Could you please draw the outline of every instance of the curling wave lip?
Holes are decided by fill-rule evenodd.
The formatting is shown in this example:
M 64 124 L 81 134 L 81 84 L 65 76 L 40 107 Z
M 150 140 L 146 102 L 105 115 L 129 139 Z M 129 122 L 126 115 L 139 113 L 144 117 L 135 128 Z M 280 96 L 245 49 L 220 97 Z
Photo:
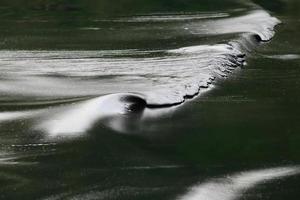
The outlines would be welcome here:
M 78 104 L 63 108 L 63 111 L 57 113 L 44 118 L 37 126 L 36 129 L 46 131 L 49 137 L 66 136 L 72 137 L 80 135 L 84 133 L 89 129 L 97 122 L 105 121 L 107 125 L 111 127 L 116 130 L 123 129 L 122 124 L 122 117 L 127 114 L 132 112 L 136 113 L 143 112 L 144 108 L 146 107 L 146 103 L 142 97 L 136 94 L 131 94 L 129 93 L 125 94 L 119 93 L 121 94 L 115 94 L 107 95 L 97 98 L 92 99 Z

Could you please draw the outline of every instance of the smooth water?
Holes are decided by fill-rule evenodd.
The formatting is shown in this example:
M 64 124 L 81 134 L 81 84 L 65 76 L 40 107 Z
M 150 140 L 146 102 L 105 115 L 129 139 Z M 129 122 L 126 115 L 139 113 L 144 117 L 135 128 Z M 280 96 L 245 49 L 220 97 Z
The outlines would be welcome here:
M 0 6 L 0 199 L 144 199 L 215 200 L 256 199 L 298 199 L 300 195 L 299 185 L 300 169 L 299 101 L 299 74 L 300 44 L 298 38 L 300 19 L 298 13 L 300 6 L 297 1 L 222 1 L 216 0 L 186 1 L 121 1 L 117 3 L 112 1 L 43 1 L 2 1 Z

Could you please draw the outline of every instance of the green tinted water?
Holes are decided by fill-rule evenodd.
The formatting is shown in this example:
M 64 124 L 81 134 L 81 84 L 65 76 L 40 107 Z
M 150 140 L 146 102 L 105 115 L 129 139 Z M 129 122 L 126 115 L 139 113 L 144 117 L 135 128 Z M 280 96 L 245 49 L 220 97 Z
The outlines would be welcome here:
M 121 134 L 106 127 L 100 123 L 80 137 L 72 138 L 62 138 L 53 141 L 45 140 L 39 132 L 29 128 L 35 123 L 31 120 L 18 120 L 0 125 L 0 198 L 5 199 L 173 199 L 193 199 L 188 192 L 192 186 L 200 194 L 196 199 L 230 199 L 265 200 L 300 199 L 300 177 L 297 173 L 297 167 L 300 163 L 300 126 L 299 122 L 300 110 L 300 42 L 298 38 L 300 28 L 299 5 L 298 1 L 256 1 L 256 2 L 271 12 L 283 22 L 276 30 L 276 35 L 272 41 L 263 45 L 247 59 L 247 65 L 242 69 L 236 70 L 229 78 L 217 81 L 213 89 L 198 98 L 189 101 L 185 104 L 167 111 L 156 111 L 166 113 L 150 119 L 132 122 L 125 125 L 136 127 L 139 123 L 139 129 L 128 134 Z M 205 38 L 174 38 L 144 43 L 139 40 L 128 40 L 129 36 L 122 39 L 109 37 L 99 30 L 82 32 L 81 27 L 96 27 L 104 29 L 113 26 L 107 22 L 95 22 L 87 19 L 105 19 L 113 13 L 113 17 L 140 12 L 144 13 L 153 12 L 203 11 L 235 9 L 240 5 L 218 0 L 213 5 L 209 1 L 199 4 L 195 1 L 150 1 L 146 3 L 127 2 L 116 4 L 106 1 L 100 1 L 97 5 L 91 1 L 75 1 L 78 3 L 48 3 L 32 2 L 21 7 L 18 0 L 12 7 L 13 1 L 2 1 L 3 16 L 1 20 L 0 45 L 1 49 L 76 49 L 111 49 L 136 48 L 157 49 L 166 45 L 170 48 L 205 41 Z M 1 94 L 2 111 L 26 109 L 26 102 L 12 102 L 8 94 Z M 35 107 L 54 106 L 55 102 L 39 102 Z M 209 37 L 208 44 L 221 40 Z M 6 79 L 5 74 L 0 72 L 0 79 Z M 123 27 L 120 23 L 113 28 Z M 204 183 L 210 183 L 209 187 Z M 259 171 L 263 169 L 270 171 Z

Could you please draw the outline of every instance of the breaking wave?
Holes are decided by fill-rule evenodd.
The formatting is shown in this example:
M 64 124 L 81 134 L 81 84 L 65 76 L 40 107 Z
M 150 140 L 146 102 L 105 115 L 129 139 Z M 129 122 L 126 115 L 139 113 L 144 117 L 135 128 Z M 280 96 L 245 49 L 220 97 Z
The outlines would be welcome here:
M 38 101 L 53 100 L 57 102 L 62 101 L 62 105 L 48 108 L 0 112 L 0 123 L 25 118 L 36 118 L 37 124 L 35 128 L 45 131 L 53 136 L 63 133 L 75 133 L 84 132 L 96 122 L 102 120 L 119 130 L 123 126 L 124 120 L 115 120 L 117 116 L 123 116 L 129 113 L 138 113 L 142 115 L 144 108 L 168 107 L 179 104 L 208 90 L 216 79 L 227 78 L 235 69 L 243 66 L 246 58 L 259 44 L 270 40 L 274 34 L 274 27 L 280 22 L 263 10 L 257 9 L 243 15 L 233 16 L 222 13 L 222 15 L 179 15 L 174 18 L 169 16 L 143 17 L 135 17 L 131 19 L 123 19 L 124 23 L 140 22 L 139 23 L 151 21 L 152 25 L 149 30 L 166 23 L 165 28 L 173 31 L 170 35 L 174 37 L 179 37 L 187 34 L 196 36 L 201 39 L 209 37 L 220 37 L 221 39 L 211 42 L 202 42 L 205 44 L 192 46 L 167 49 L 158 49 L 146 50 L 140 49 L 118 50 L 88 51 L 1 51 L 0 57 L 1 71 L 0 92 L 8 97 L 10 101 L 21 102 L 26 98 Z M 66 99 L 85 98 L 86 100 L 77 103 L 67 104 L 63 103 Z M 144 32 L 138 37 L 145 37 Z M 137 30 L 136 26 L 129 31 Z M 113 120 L 107 121 L 108 118 Z

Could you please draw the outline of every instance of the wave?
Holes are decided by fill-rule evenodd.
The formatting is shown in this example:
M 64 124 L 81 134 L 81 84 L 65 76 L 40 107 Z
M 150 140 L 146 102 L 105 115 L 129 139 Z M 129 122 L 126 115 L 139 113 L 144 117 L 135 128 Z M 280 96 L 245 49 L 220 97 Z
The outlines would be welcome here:
M 136 113 L 132 116 L 142 116 L 145 109 L 167 107 L 178 105 L 208 90 L 216 79 L 225 78 L 237 68 L 244 66 L 246 57 L 261 43 L 269 41 L 274 35 L 274 27 L 281 22 L 263 10 L 255 10 L 243 15 L 218 18 L 214 16 L 210 19 L 198 19 L 196 15 L 190 16 L 178 15 L 175 21 L 181 21 L 175 27 L 179 33 L 169 33 L 177 36 L 182 32 L 201 37 L 227 36 L 226 43 L 207 44 L 160 50 L 139 50 L 135 49 L 102 51 L 1 51 L 0 58 L 1 70 L 0 93 L 5 94 L 13 100 L 21 100 L 30 97 L 37 100 L 62 99 L 63 103 L 67 99 L 78 98 L 86 96 L 88 100 L 78 103 L 37 110 L 6 112 L 0 113 L 0 122 L 5 122 L 13 120 L 28 118 L 36 118 L 38 122 L 37 129 L 42 130 L 53 136 L 74 133 L 83 133 L 93 126 L 96 122 L 103 121 L 115 130 L 124 130 L 127 125 L 128 114 Z M 156 18 L 162 17 L 164 23 L 169 20 L 172 25 L 174 23 L 172 18 L 157 16 L 154 21 L 162 22 Z M 185 21 L 191 17 L 192 21 Z M 177 19 L 183 17 L 182 21 Z

